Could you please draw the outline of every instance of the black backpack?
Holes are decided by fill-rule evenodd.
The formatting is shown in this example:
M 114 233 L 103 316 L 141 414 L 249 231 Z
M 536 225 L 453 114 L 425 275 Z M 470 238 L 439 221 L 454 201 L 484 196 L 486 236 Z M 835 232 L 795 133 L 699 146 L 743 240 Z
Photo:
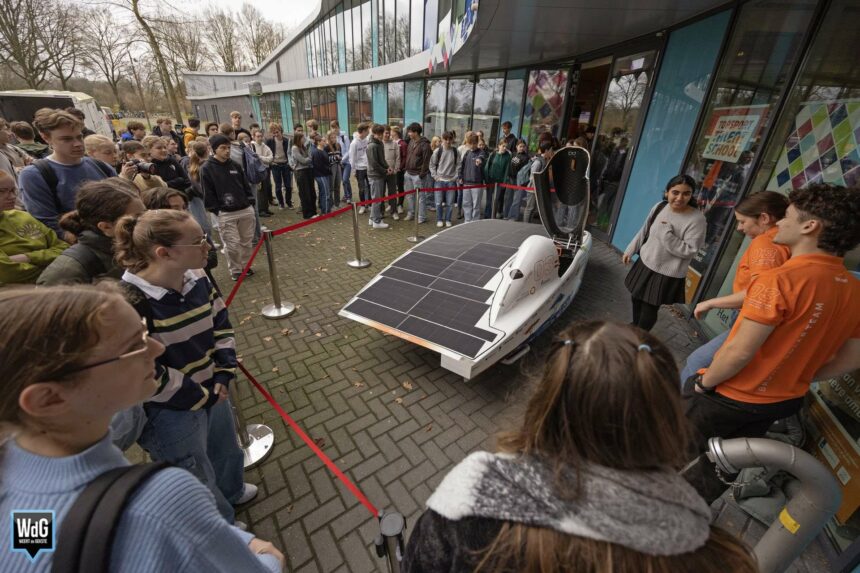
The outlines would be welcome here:
M 57 192 L 59 182 L 56 174 L 50 164 L 50 160 L 44 158 L 36 160 L 32 163 L 37 169 L 48 186 L 54 200 L 56 208 L 59 213 L 63 212 Z M 84 158 L 92 160 L 107 179 L 115 176 L 108 165 L 102 161 L 90 158 Z
M 159 462 L 115 468 L 103 473 L 90 482 L 77 498 L 62 522 L 58 537 L 58 544 L 52 560 L 52 573 L 107 573 L 109 569 L 112 545 L 117 528 L 128 501 L 141 485 L 162 469 L 169 467 L 167 463 Z

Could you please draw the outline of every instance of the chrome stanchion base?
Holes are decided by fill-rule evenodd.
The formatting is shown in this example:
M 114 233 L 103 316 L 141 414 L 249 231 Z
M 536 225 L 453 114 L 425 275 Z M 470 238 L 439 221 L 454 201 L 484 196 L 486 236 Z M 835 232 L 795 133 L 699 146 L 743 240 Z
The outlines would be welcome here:
M 249 469 L 259 464 L 272 452 L 274 444 L 274 433 L 272 429 L 265 425 L 261 424 L 249 424 L 246 428 L 249 442 L 248 446 L 243 448 L 244 458 L 244 469 Z
M 367 259 L 353 259 L 348 261 L 347 260 L 347 265 L 353 268 L 359 269 L 368 267 L 371 265 L 371 261 Z
M 291 315 L 296 309 L 295 305 L 289 302 L 285 302 L 277 306 L 274 304 L 265 305 L 260 313 L 266 318 L 271 319 L 279 319 Z
M 414 236 L 410 236 L 405 239 L 409 242 L 416 243 L 426 240 L 424 236 L 416 235 Z

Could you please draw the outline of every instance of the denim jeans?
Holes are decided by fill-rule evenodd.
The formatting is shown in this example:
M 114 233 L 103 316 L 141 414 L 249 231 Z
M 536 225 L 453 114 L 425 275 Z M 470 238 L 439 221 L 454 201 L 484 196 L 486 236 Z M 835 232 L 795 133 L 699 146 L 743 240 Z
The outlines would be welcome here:
M 435 198 L 436 214 L 437 221 L 451 221 L 454 200 L 457 192 L 456 190 L 449 190 L 445 191 L 434 191 Z M 442 189 L 456 186 L 456 182 L 452 181 L 436 181 L 433 187 Z M 443 212 L 443 201 L 445 205 Z
M 689 355 L 681 374 L 680 384 L 682 388 L 686 380 L 700 369 L 704 368 L 708 368 L 711 364 L 716 353 L 727 339 L 731 329 L 729 329 L 724 332 L 716 336 L 706 343 L 698 348 Z
M 345 202 L 352 202 L 352 189 L 350 177 L 352 171 L 352 167 L 350 163 L 344 162 L 342 165 L 342 181 L 343 185 L 344 197 Z
M 355 173 L 359 189 L 359 201 L 364 201 L 370 198 L 370 185 L 366 169 L 362 170 L 355 170 Z
M 380 198 L 384 196 L 386 181 L 385 179 L 370 179 L 371 198 L 374 199 Z M 378 223 L 382 221 L 383 202 L 375 203 L 370 206 L 371 210 L 370 218 L 374 223 Z
M 138 442 L 149 454 L 154 461 L 165 461 L 190 472 L 209 488 L 215 498 L 219 511 L 230 523 L 234 523 L 234 511 L 232 506 L 243 494 L 244 455 L 238 444 L 236 430 L 229 400 L 225 400 L 206 409 L 194 410 L 172 410 L 167 408 L 145 405 L 147 420 Z
M 397 176 L 395 172 L 386 176 L 385 181 L 385 191 L 383 196 L 389 196 L 397 194 Z M 398 199 L 390 199 L 388 203 L 391 209 L 392 213 L 396 213 L 396 208 Z
M 341 200 L 341 180 L 342 176 L 341 169 L 339 164 L 332 164 L 331 167 L 332 174 L 330 178 L 331 183 L 329 196 L 330 204 L 330 209 L 339 205 Z
M 192 197 L 189 202 L 188 209 L 195 220 L 201 227 L 207 237 L 211 235 L 211 221 L 209 217 L 209 213 L 206 211 L 203 198 L 198 197 Z
M 492 215 L 492 207 L 495 195 L 495 185 L 486 188 L 486 196 L 485 204 L 483 212 L 483 219 L 490 219 Z
M 288 206 L 292 207 L 292 170 L 288 164 L 279 164 L 273 163 L 271 168 L 275 186 L 275 194 L 280 207 Z
M 462 207 L 464 212 L 465 222 L 470 222 L 474 220 L 480 220 L 481 216 L 481 201 L 484 189 L 480 188 L 463 189 L 463 202 Z M 464 182 L 464 186 L 472 185 L 476 185 L 477 183 Z
M 426 221 L 426 202 L 422 192 L 419 191 L 414 194 L 407 196 L 406 208 L 408 215 L 414 215 L 414 207 L 417 195 L 418 212 L 417 215 L 420 223 Z M 404 190 L 406 191 L 428 187 L 427 180 L 419 175 L 413 175 L 407 172 L 404 176 Z
M 322 177 L 315 177 L 318 190 L 318 201 L 320 212 L 320 214 L 325 214 L 331 212 L 332 200 L 330 196 L 331 180 L 331 176 L 326 176 Z

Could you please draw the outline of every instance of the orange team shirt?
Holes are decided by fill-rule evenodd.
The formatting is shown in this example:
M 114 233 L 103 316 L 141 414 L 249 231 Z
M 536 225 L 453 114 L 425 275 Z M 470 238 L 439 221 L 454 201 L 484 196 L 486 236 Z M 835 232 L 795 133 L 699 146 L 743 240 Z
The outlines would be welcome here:
M 740 315 L 729 336 L 729 341 L 733 338 L 744 319 L 776 327 L 753 358 L 738 374 L 717 386 L 717 392 L 733 400 L 750 403 L 774 403 L 801 397 L 806 393 L 815 373 L 832 358 L 847 339 L 860 338 L 860 281 L 845 269 L 843 258 L 827 255 L 811 254 L 792 257 L 780 267 L 762 272 L 750 283 Z
M 790 249 L 784 245 L 774 244 L 773 239 L 779 228 L 775 226 L 767 231 L 752 239 L 747 249 L 742 256 L 739 262 L 733 284 L 733 294 L 746 289 L 754 277 L 765 270 L 778 267 L 787 261 L 791 255 Z

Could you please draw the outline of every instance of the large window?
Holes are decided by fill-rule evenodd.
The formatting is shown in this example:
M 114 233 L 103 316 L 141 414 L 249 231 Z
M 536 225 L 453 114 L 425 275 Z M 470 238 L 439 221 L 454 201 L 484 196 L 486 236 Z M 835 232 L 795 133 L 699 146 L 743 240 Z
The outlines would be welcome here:
M 743 4 L 714 84 L 713 93 L 703 115 L 704 119 L 692 149 L 692 154 L 684 170 L 697 181 L 695 197 L 707 220 L 706 243 L 691 263 L 687 278 L 688 300 L 698 289 L 702 277 L 714 261 L 722 242 L 722 237 L 733 228 L 733 209 L 745 191 L 754 157 L 761 152 L 762 139 L 791 70 L 798 60 L 803 37 L 810 22 L 816 4 L 816 0 L 802 0 L 777 6 L 769 2 L 759 0 Z M 704 293 L 707 298 L 713 296 L 731 264 L 731 257 L 724 257 L 725 267 L 712 273 L 714 288 Z
M 504 73 L 481 74 L 475 87 L 474 110 L 472 125 L 473 130 L 479 130 L 483 132 L 488 146 L 493 149 L 497 144 L 500 127 L 500 118 L 504 85 Z M 515 153 L 515 149 L 510 151 Z
M 358 87 L 361 100 L 360 109 L 360 120 L 369 123 L 373 122 L 372 105 L 371 85 L 362 85 Z
M 399 125 L 404 128 L 404 82 L 392 82 L 388 84 L 388 119 L 387 121 L 389 125 Z
M 372 29 L 373 25 L 370 0 L 368 0 L 361 5 L 362 29 L 362 56 L 365 69 L 373 67 L 373 33 Z
M 424 94 L 424 84 L 423 80 L 412 80 L 405 82 L 404 109 L 404 123 L 407 128 L 409 124 L 414 123 L 423 124 Z
M 436 135 L 441 135 L 444 129 L 446 104 L 447 79 L 431 79 L 426 82 L 424 113 L 423 135 L 429 139 Z
M 281 123 L 281 113 L 280 96 L 276 93 L 269 93 L 260 97 L 260 111 L 261 115 L 259 123 L 264 132 L 268 132 L 268 127 L 271 122 Z
M 405 59 L 410 55 L 410 4 L 409 0 L 396 0 L 396 14 L 395 37 L 395 58 L 397 61 Z
M 557 70 L 535 70 L 530 72 L 524 115 L 524 124 L 523 134 L 528 133 L 529 148 L 536 152 L 539 137 L 541 133 L 548 132 L 557 138 L 559 134 L 561 118 L 564 108 L 564 99 L 568 73 L 566 69 Z
M 357 0 L 353 0 L 353 8 L 351 8 L 353 28 L 353 54 L 354 70 L 361 70 L 365 68 L 363 59 L 362 36 L 361 7 Z
M 398 30 L 396 14 L 396 0 L 382 0 L 384 3 L 384 33 L 380 46 L 385 48 L 380 51 L 384 56 L 384 63 L 391 63 L 397 60 L 396 46 L 398 41 Z
M 437 26 L 438 22 L 438 0 L 425 0 L 424 9 L 424 30 L 423 49 L 426 50 L 430 49 L 436 44 L 438 36 Z
M 423 0 L 411 0 L 410 38 L 409 43 L 412 55 L 423 52 L 423 17 L 424 11 Z
M 456 135 L 455 139 L 461 139 L 464 133 L 470 129 L 472 124 L 472 110 L 474 90 L 475 85 L 472 77 L 464 78 L 450 78 L 447 97 L 446 120 L 445 130 L 454 131 Z M 440 135 L 438 132 L 433 135 Z
M 344 42 L 344 49 L 346 64 L 346 71 L 352 71 L 357 68 L 354 67 L 353 52 L 353 29 L 352 16 L 353 12 L 350 8 L 350 0 L 344 0 L 344 9 L 342 14 L 343 18 Z
M 360 99 L 358 86 L 349 86 L 347 89 L 348 111 L 349 124 L 348 129 L 350 135 L 356 132 L 357 125 L 360 121 Z
M 516 70 L 509 70 L 506 75 L 505 90 L 503 100 L 501 122 L 510 121 L 512 124 L 512 133 L 519 138 L 526 132 L 522 129 L 522 115 L 523 97 L 526 85 L 526 69 L 520 69 Z

